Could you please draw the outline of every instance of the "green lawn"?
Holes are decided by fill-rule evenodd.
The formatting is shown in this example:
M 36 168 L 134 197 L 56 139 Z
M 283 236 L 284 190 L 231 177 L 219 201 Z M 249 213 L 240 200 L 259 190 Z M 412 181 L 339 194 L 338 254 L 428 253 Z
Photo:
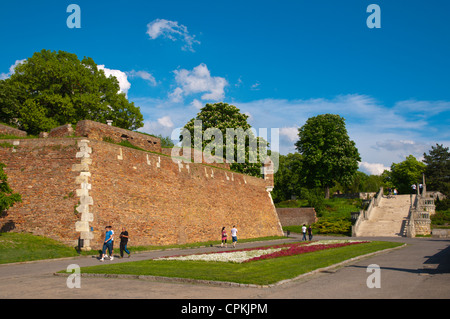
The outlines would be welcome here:
M 384 242 L 379 241 L 325 250 L 293 256 L 256 261 L 241 264 L 218 262 L 190 261 L 154 261 L 150 260 L 112 264 L 102 264 L 97 266 L 85 267 L 81 269 L 81 273 L 119 274 L 142 275 L 187 278 L 203 280 L 234 282 L 246 284 L 252 284 L 263 285 L 272 284 L 285 279 L 293 278 L 316 269 L 326 267 L 349 259 L 358 256 L 381 250 L 396 247 L 402 243 Z
M 78 254 L 73 247 L 69 247 L 49 238 L 23 233 L 0 233 L 0 264 L 15 262 L 29 261 L 42 259 L 46 259 L 78 256 Z

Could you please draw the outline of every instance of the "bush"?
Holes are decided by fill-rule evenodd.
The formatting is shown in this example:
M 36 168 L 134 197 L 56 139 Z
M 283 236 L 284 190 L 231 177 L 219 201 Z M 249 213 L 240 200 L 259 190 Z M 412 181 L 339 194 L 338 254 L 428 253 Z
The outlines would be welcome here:
M 303 189 L 304 196 L 308 203 L 308 206 L 313 207 L 314 207 L 318 217 L 322 216 L 325 209 L 325 202 L 323 190 L 319 189 Z
M 436 213 L 435 214 L 430 216 L 431 222 L 434 225 L 443 225 L 450 224 L 450 208 L 449 210 L 443 211 L 436 211 Z
M 436 208 L 435 206 L 436 211 L 445 211 L 450 210 L 450 199 L 448 198 L 442 199 L 441 201 L 438 197 L 435 202 Z
M 352 225 L 351 223 L 351 219 L 344 217 L 321 217 L 318 222 L 313 224 L 311 228 L 315 229 L 318 234 L 334 234 L 351 235 L 351 229 Z

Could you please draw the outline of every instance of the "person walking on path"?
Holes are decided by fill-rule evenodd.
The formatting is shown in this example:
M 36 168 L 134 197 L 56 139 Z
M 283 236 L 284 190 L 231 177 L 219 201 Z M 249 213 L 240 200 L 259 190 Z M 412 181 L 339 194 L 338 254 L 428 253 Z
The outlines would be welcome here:
M 310 224 L 307 230 L 309 238 L 309 241 L 311 241 L 313 237 L 312 230 L 312 228 Z
M 128 255 L 128 259 L 130 256 L 130 252 L 127 248 L 127 244 L 129 239 L 129 235 L 125 227 L 122 227 L 122 231 L 120 234 L 120 258 L 123 258 L 123 254 L 124 250 Z
M 225 244 L 225 248 L 227 248 L 227 233 L 225 229 L 225 227 L 222 228 L 221 236 L 222 240 L 221 247 L 224 247 L 224 243 Z
M 111 254 L 110 252 L 111 257 L 113 257 L 114 251 L 114 231 L 112 227 L 113 226 L 108 226 L 111 232 Z
M 232 230 L 231 228 L 231 234 L 232 238 L 233 248 L 237 247 L 236 246 L 237 240 L 237 231 L 236 226 L 233 226 Z
M 306 234 L 307 228 L 305 224 L 303 224 L 302 229 L 302 235 L 303 233 L 302 241 L 305 240 L 306 242 Z
M 110 256 L 110 260 L 113 260 L 114 258 L 112 252 L 112 242 L 113 236 L 112 227 L 110 226 L 106 226 L 105 229 L 106 233 L 105 234 L 105 238 L 102 250 L 102 258 L 99 260 L 103 262 L 106 255 L 106 249 L 108 249 Z

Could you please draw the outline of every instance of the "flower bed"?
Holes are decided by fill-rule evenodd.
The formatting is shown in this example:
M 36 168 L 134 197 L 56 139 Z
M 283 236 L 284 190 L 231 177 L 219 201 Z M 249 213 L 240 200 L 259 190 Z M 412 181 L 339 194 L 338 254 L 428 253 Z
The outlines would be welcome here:
M 244 261 L 245 262 L 281 257 L 285 257 L 311 252 L 327 249 L 337 248 L 355 244 L 364 243 L 363 241 L 347 241 L 343 242 L 326 243 L 314 242 L 309 244 L 303 245 L 300 243 L 291 244 L 284 249 L 270 253 L 255 257 L 250 258 Z
M 365 243 L 368 241 L 336 240 L 332 240 L 328 241 L 303 242 L 288 244 L 284 244 L 261 248 L 262 247 L 245 249 L 229 252 L 228 251 L 222 252 L 206 253 L 180 256 L 162 257 L 153 260 L 180 260 L 226 262 L 241 263 L 273 258 L 290 256 L 327 249 L 336 248 L 354 244 Z

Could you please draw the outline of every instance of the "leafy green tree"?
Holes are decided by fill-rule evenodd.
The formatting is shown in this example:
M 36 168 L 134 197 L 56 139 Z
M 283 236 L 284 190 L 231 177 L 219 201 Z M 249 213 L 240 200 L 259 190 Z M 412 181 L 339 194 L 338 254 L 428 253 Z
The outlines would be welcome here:
M 385 177 L 390 177 L 388 184 L 386 184 L 397 189 L 400 194 L 407 194 L 411 193 L 411 185 L 422 181 L 422 175 L 425 171 L 426 167 L 424 163 L 418 161 L 413 155 L 409 155 L 403 162 L 397 163 L 392 163 L 390 174 L 385 173 Z
M 327 114 L 309 118 L 304 125 L 300 128 L 298 133 L 299 139 L 295 145 L 297 149 L 303 156 L 303 171 L 305 175 L 306 185 L 310 188 L 314 188 L 319 187 L 325 189 L 325 198 L 329 198 L 329 189 L 334 186 L 336 182 L 346 185 L 350 184 L 358 168 L 358 162 L 361 161 L 359 153 L 354 143 L 349 137 L 345 125 L 345 119 L 337 115 Z
M 160 138 L 161 143 L 161 147 L 166 148 L 170 148 L 174 146 L 174 144 L 169 136 L 167 136 L 165 137 L 160 134 L 156 137 Z
M 381 186 L 383 186 L 383 177 L 376 175 L 369 175 L 361 171 L 357 171 L 354 176 L 350 184 L 343 186 L 338 183 L 333 189 L 333 192 L 336 188 L 344 193 L 348 193 L 371 192 L 378 192 Z
M 255 136 L 251 129 L 251 125 L 247 123 L 248 115 L 241 113 L 236 106 L 220 102 L 222 103 L 207 104 L 202 108 L 195 118 L 191 119 L 183 128 L 180 138 L 182 145 L 200 149 L 213 155 L 222 157 L 227 159 L 232 170 L 254 176 L 261 176 L 261 168 L 265 158 L 267 143 L 264 139 Z M 238 132 L 238 129 L 242 134 L 227 134 L 230 132 Z M 201 127 L 196 128 L 196 122 L 200 123 L 201 120 Z M 189 135 L 189 141 L 184 137 Z M 263 152 L 259 153 L 261 145 Z M 257 146 L 255 149 L 251 145 Z M 227 150 L 227 144 L 230 149 Z
M 97 68 L 97 64 L 90 58 L 85 58 L 80 61 L 75 54 L 59 51 L 43 50 L 35 53 L 23 63 L 18 65 L 10 78 L 0 81 L 0 122 L 16 125 L 30 134 L 37 134 L 68 123 L 75 124 L 79 121 L 87 119 L 105 123 L 108 119 L 113 120 L 116 126 L 132 130 L 143 126 L 143 116 L 133 102 L 128 101 L 124 93 L 119 93 L 119 82 L 114 76 L 106 77 L 104 71 Z
M 278 202 L 286 200 L 290 200 L 294 196 L 299 197 L 301 196 L 302 178 L 301 172 L 302 166 L 302 155 L 298 153 L 290 153 L 286 155 L 279 155 L 279 163 L 277 172 L 274 175 L 274 188 L 271 194 L 274 202 Z
M 442 145 L 436 144 L 436 147 L 432 146 L 432 147 L 428 154 L 424 153 L 424 158 L 423 162 L 427 165 L 425 171 L 426 178 L 427 190 L 432 190 L 439 191 L 446 195 L 446 196 L 450 196 L 450 155 L 449 148 Z
M 6 165 L 2 163 L 0 163 L 0 215 L 5 211 L 11 207 L 17 202 L 21 202 L 21 195 L 17 193 L 14 193 L 13 191 L 7 182 L 8 179 L 6 174 L 3 169 Z

